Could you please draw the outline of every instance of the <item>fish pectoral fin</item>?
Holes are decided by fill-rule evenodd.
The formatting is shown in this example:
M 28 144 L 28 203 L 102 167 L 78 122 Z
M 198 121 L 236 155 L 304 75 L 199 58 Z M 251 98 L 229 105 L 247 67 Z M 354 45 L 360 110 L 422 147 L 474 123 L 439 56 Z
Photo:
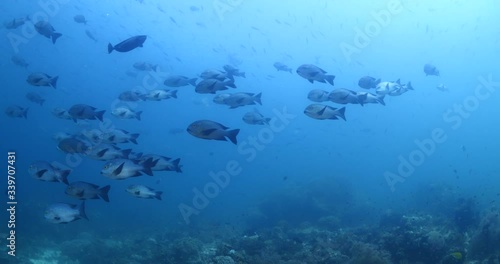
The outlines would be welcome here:
M 48 170 L 47 169 L 43 169 L 43 170 L 38 171 L 36 174 L 37 177 L 41 178 L 45 172 L 46 173 Z
M 325 111 L 327 108 L 327 106 L 325 106 L 322 110 L 318 111 L 317 114 L 322 115 L 323 115 Z
M 138 195 L 136 196 L 140 195 L 140 191 L 136 191 L 135 190 L 134 195 Z
M 211 134 L 212 133 L 218 129 L 205 129 L 207 130 L 203 130 L 202 133 L 203 135 L 207 136 Z
M 122 171 L 125 164 L 125 162 L 124 162 L 113 171 L 113 175 L 115 175 L 115 176 L 120 174 Z

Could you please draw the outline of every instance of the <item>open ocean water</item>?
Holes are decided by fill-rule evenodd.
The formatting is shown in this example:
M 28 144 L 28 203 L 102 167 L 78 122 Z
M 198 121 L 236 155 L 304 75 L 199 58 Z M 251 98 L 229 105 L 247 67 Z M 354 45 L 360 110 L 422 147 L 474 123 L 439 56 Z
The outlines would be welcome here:
M 0 183 L 3 193 L 0 229 L 2 245 L 0 263 L 73 264 L 126 263 L 271 264 L 324 263 L 368 264 L 389 263 L 405 264 L 500 263 L 500 240 L 498 139 L 500 70 L 499 1 L 431 0 L 280 1 L 244 0 L 171 1 L 149 0 L 98 1 L 94 0 L 11 0 L 1 2 L 0 64 L 2 75 L 0 127 L 2 176 Z

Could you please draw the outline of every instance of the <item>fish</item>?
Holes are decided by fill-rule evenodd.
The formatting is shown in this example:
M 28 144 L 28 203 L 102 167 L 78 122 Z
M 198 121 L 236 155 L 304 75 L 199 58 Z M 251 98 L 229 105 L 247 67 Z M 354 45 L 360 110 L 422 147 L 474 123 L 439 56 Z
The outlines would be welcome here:
M 86 142 L 76 137 L 69 137 L 71 138 L 66 138 L 59 141 L 57 148 L 61 151 L 65 153 L 72 154 L 77 154 L 75 153 L 83 154 L 87 152 L 89 148 L 89 144 Z
M 51 113 L 58 118 L 63 119 L 70 120 L 72 119 L 71 115 L 69 115 L 68 111 L 62 108 L 58 107 L 51 109 Z
M 120 93 L 118 98 L 122 101 L 136 102 L 137 101 L 144 100 L 146 99 L 146 95 L 143 94 L 138 91 L 125 91 L 121 93 Z
M 297 70 L 296 71 L 298 75 L 306 79 L 311 83 L 314 83 L 314 81 L 320 82 L 324 83 L 327 82 L 332 85 L 334 85 L 334 81 L 335 77 L 334 75 L 326 75 L 326 71 L 314 65 L 310 64 L 304 64 L 300 66 L 299 66 Z
M 307 106 L 305 110 L 304 109 L 304 114 L 314 119 L 323 120 L 336 120 L 340 117 L 341 118 L 345 121 L 345 107 L 340 108 L 340 109 L 332 107 L 327 105 L 319 104 L 312 104 L 308 106 Z
M 150 176 L 154 176 L 153 175 L 151 168 L 156 164 L 151 158 L 140 164 L 137 161 L 125 159 L 116 159 L 111 161 L 110 161 L 105 164 L 101 171 L 101 175 L 102 175 L 111 179 L 122 180 L 127 178 L 140 176 L 144 173 Z
M 60 182 L 68 185 L 67 177 L 71 172 L 71 170 L 61 169 L 52 165 L 48 162 L 44 161 L 36 161 L 31 163 L 28 169 L 30 176 L 38 180 L 49 182 Z
M 95 111 L 98 109 L 94 107 L 89 105 L 83 104 L 76 104 L 72 106 L 71 106 L 69 110 L 68 111 L 69 114 L 72 118 L 75 123 L 77 119 L 88 120 L 96 120 L 96 119 L 102 122 L 103 120 L 103 115 L 105 112 L 105 110 L 99 111 Z
M 271 120 L 271 118 L 264 117 L 257 109 L 254 109 L 254 111 L 245 113 L 242 119 L 245 123 L 252 125 L 269 125 L 269 123 Z
M 171 75 L 165 79 L 164 84 L 165 86 L 174 87 L 178 87 L 185 86 L 189 85 L 196 86 L 196 84 L 197 78 L 190 78 L 185 76 L 177 75 Z
M 223 68 L 226 72 L 227 76 L 230 76 L 229 79 L 233 79 L 233 76 L 241 77 L 246 78 L 245 73 L 246 72 L 240 72 L 239 69 L 238 69 L 231 65 L 224 65 Z
M 84 129 L 80 131 L 80 135 L 91 142 L 98 143 L 102 141 L 103 137 L 103 133 L 101 130 L 97 129 Z
M 29 108 L 25 108 L 17 105 L 10 105 L 12 106 L 8 106 L 5 111 L 6 115 L 13 118 L 23 118 L 27 119 L 27 116 Z
M 108 43 L 108 54 L 109 54 L 114 50 L 118 51 L 119 52 L 128 52 L 134 49 L 139 47 L 143 47 L 143 43 L 146 41 L 147 37 L 146 35 L 138 35 L 133 37 L 132 37 L 125 40 L 113 46 L 111 43 Z
M 441 91 L 446 92 L 450 91 L 449 90 L 448 87 L 443 84 L 439 84 L 436 88 Z
M 241 129 L 235 129 L 229 130 L 229 128 L 221 124 L 214 121 L 208 120 L 199 120 L 190 124 L 187 129 L 187 132 L 195 137 L 210 140 L 214 140 L 227 141 L 228 138 L 233 144 L 237 145 L 237 136 L 240 130 Z
M 440 72 L 439 71 L 434 65 L 428 63 L 424 65 L 424 72 L 426 75 L 427 76 L 431 75 L 432 76 L 440 76 Z
M 293 74 L 293 69 L 284 64 L 280 62 L 276 62 L 272 65 L 276 68 L 277 71 L 287 71 L 292 74 Z
M 322 102 L 329 101 L 329 92 L 324 90 L 318 89 L 312 89 L 308 94 L 308 99 L 314 102 Z
M 57 39 L 62 36 L 62 34 L 55 31 L 54 27 L 48 22 L 46 21 L 39 21 L 33 26 L 35 26 L 35 30 L 40 34 L 52 40 L 52 43 L 55 44 Z
M 136 112 L 132 110 L 127 107 L 117 107 L 111 111 L 111 114 L 118 118 L 123 119 L 134 119 L 134 118 L 140 121 L 141 119 L 141 117 L 142 111 L 138 111 Z
M 232 109 L 248 105 L 254 105 L 257 103 L 262 106 L 261 97 L 261 93 L 256 94 L 252 93 L 248 93 L 242 92 L 239 93 L 235 93 L 228 96 L 223 100 L 224 104 L 229 106 L 231 110 Z
M 36 103 L 42 106 L 45 101 L 40 95 L 34 92 L 29 92 L 26 94 L 26 98 L 30 101 L 34 103 Z
M 376 87 L 381 81 L 381 79 L 377 79 L 373 77 L 369 76 L 364 76 L 359 79 L 358 84 L 359 87 L 366 89 L 376 88 Z
M 28 21 L 32 21 L 31 20 L 28 15 L 27 17 L 15 18 L 7 22 L 4 22 L 4 24 L 5 28 L 10 29 L 15 29 L 23 25 Z
M 212 101 L 217 104 L 223 104 L 221 105 L 225 104 L 224 100 L 232 95 L 229 93 L 220 93 L 222 94 L 218 94 L 215 96 L 214 97 Z
M 207 69 L 200 74 L 200 77 L 203 79 L 215 79 L 220 81 L 224 81 L 226 78 L 229 79 L 233 80 L 231 75 L 229 75 L 225 72 L 215 69 Z
M 196 85 L 195 92 L 202 94 L 214 94 L 218 91 L 226 90 L 228 89 L 227 87 L 237 88 L 233 81 L 232 80 L 222 81 L 215 79 L 204 79 Z
M 72 222 L 80 219 L 84 219 L 88 220 L 85 211 L 85 203 L 84 201 L 79 205 L 64 203 L 55 203 L 48 206 L 45 210 L 44 216 L 47 221 L 51 223 L 60 224 L 64 224 Z
M 159 89 L 155 89 L 157 90 L 152 90 L 147 94 L 145 96 L 145 100 L 156 101 L 158 101 L 171 98 L 177 98 L 177 90 Z
M 13 55 L 11 58 L 11 60 L 14 64 L 22 67 L 26 68 L 30 65 L 25 61 L 24 57 L 23 59 L 20 55 Z
M 64 132 L 57 132 L 52 135 L 52 139 L 57 140 L 55 141 L 59 142 L 64 139 L 74 137 L 74 135 Z
M 153 171 L 177 171 L 175 172 L 181 173 L 182 172 L 180 162 L 180 158 L 174 159 L 167 157 L 159 155 L 151 154 L 144 154 L 139 160 L 139 164 L 141 164 L 145 162 L 150 159 L 156 163 L 151 169 Z
M 138 144 L 137 139 L 138 138 L 140 134 L 138 133 L 129 133 L 128 131 L 121 129 L 115 129 L 109 132 L 103 133 L 102 137 L 102 141 L 106 143 L 112 143 L 110 144 L 120 143 L 124 143 L 131 142 L 135 144 Z
M 153 189 L 144 185 L 131 185 L 127 187 L 126 191 L 130 194 L 138 198 L 152 199 L 155 198 L 159 200 L 162 200 L 161 196 L 163 192 L 161 191 L 156 191 Z
M 108 203 L 109 201 L 108 193 L 110 189 L 110 185 L 107 185 L 101 188 L 97 185 L 90 183 L 82 181 L 73 182 L 66 187 L 65 193 L 70 196 L 77 199 L 81 200 L 94 199 L 98 199 L 100 198 Z
M 141 61 L 142 62 L 136 62 L 133 64 L 133 68 L 134 68 L 141 71 L 157 71 L 157 69 L 158 65 L 154 65 L 150 63 Z
M 115 159 L 128 159 L 132 150 L 130 149 L 125 149 L 123 150 L 111 144 L 104 143 L 100 143 L 100 144 L 95 145 L 88 148 L 86 152 L 86 156 L 92 159 L 98 160 L 107 161 Z
M 32 85 L 35 86 L 42 86 L 51 87 L 55 89 L 56 89 L 57 83 L 59 77 L 57 76 L 53 77 L 47 74 L 40 72 L 35 72 L 30 74 L 27 78 L 27 82 Z
M 76 23 L 81 23 L 86 25 L 88 21 L 87 21 L 83 15 L 75 15 L 73 18 Z
M 367 95 L 365 94 L 359 94 L 356 92 L 348 89 L 340 88 L 332 91 L 329 95 L 329 100 L 335 103 L 342 104 L 360 104 L 363 106 L 364 102 L 366 99 Z
M 411 84 L 411 82 L 409 82 L 405 85 L 401 83 L 399 79 L 397 81 L 393 82 L 385 81 L 378 84 L 376 88 L 376 93 L 380 95 L 389 95 L 393 96 L 400 95 L 408 91 L 409 90 L 414 90 Z
M 385 95 L 379 95 L 366 92 L 356 92 L 357 95 L 362 101 L 363 104 L 372 103 L 385 105 L 384 99 Z
M 87 36 L 88 37 L 96 42 L 98 41 L 95 37 L 94 35 L 90 30 L 86 29 L 85 32 Z

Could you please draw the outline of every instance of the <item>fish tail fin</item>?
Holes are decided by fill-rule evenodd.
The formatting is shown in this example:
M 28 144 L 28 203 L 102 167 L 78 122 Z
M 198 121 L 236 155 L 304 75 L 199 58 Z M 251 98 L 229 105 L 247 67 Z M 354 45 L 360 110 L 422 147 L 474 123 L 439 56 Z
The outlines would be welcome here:
M 345 107 L 343 107 L 337 110 L 337 112 L 338 116 L 344 120 L 345 121 L 346 121 L 345 114 Z
M 132 149 L 124 149 L 126 150 L 121 150 L 122 156 L 127 159 L 128 159 L 129 156 L 132 151 Z
M 110 189 L 110 185 L 107 185 L 99 189 L 99 193 L 98 194 L 104 201 L 109 202 L 109 200 L 108 193 Z
M 141 119 L 141 115 L 143 112 L 144 111 L 140 111 L 136 112 L 136 119 L 140 121 Z
M 131 134 L 131 137 L 129 141 L 130 141 L 135 144 L 139 144 L 137 142 L 137 138 L 138 138 L 140 134 L 138 133 L 133 133 L 135 134 Z
M 241 77 L 246 78 L 246 76 L 245 72 L 242 72 L 241 75 Z
M 22 115 L 26 120 L 27 118 L 27 116 L 29 108 L 28 108 L 24 109 L 24 110 L 22 114 Z
M 377 101 L 381 104 L 385 106 L 385 102 L 384 101 L 385 95 L 381 95 L 377 96 Z
M 67 185 L 69 185 L 69 183 L 67 179 L 68 176 L 71 172 L 71 170 L 64 170 L 60 171 L 60 178 L 59 180 L 63 183 Z
M 101 110 L 103 111 L 99 111 L 95 113 L 96 118 L 100 121 L 103 122 L 103 115 L 105 111 L 106 110 Z
M 197 78 L 192 78 L 189 80 L 189 84 L 193 85 L 191 86 L 196 86 L 196 84 Z
M 288 72 L 291 74 L 293 74 L 291 67 L 289 70 L 288 68 Z
M 157 63 L 156 65 L 153 65 L 152 68 L 154 72 L 156 72 L 158 68 L 158 67 Z
M 261 98 L 262 93 L 260 93 L 254 96 L 254 101 L 261 105 L 262 105 Z
M 56 33 L 56 32 L 51 35 L 51 36 L 53 44 L 55 44 L 57 39 L 63 35 L 60 33 Z
M 82 201 L 82 202 L 78 208 L 79 213 L 79 217 L 84 219 L 89 220 L 85 212 L 85 201 Z
M 407 89 L 412 90 L 414 90 L 411 84 L 411 82 L 408 82 L 407 87 Z
M 326 81 L 332 85 L 333 87 L 334 83 L 335 75 L 325 75 L 325 77 Z
M 236 129 L 228 131 L 227 132 L 226 137 L 230 139 L 230 140 L 233 144 L 237 145 L 237 136 L 240 130 L 241 129 Z
M 178 98 L 177 95 L 178 90 L 172 90 L 170 94 L 172 95 L 170 96 L 177 99 Z
M 181 167 L 183 167 L 179 165 L 180 161 L 180 158 L 178 158 L 172 161 L 172 162 L 175 168 L 175 171 L 179 173 L 182 173 Z
M 113 45 L 110 43 L 108 43 L 108 54 L 110 54 L 114 49 Z
M 161 196 L 163 192 L 161 191 L 156 191 L 155 194 L 155 198 L 159 200 L 162 200 Z
M 57 83 L 59 77 L 57 76 L 54 77 L 50 79 L 50 83 L 51 87 L 54 87 L 52 88 L 56 89 Z
M 234 85 L 234 80 L 232 79 L 223 83 L 225 84 L 223 85 L 228 86 L 233 88 L 237 88 L 235 84 Z
M 153 176 L 153 173 L 151 169 L 153 167 L 157 164 L 158 160 L 153 161 L 153 158 L 148 158 L 142 165 L 143 167 L 142 172 L 150 176 Z

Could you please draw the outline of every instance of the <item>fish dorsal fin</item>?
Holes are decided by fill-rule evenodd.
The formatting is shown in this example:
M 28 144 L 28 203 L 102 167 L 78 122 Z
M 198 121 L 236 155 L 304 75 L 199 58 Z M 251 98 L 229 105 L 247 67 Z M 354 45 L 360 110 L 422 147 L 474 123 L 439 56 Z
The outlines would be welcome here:
M 395 82 L 400 85 L 401 83 L 400 84 L 400 79 L 399 79 Z

